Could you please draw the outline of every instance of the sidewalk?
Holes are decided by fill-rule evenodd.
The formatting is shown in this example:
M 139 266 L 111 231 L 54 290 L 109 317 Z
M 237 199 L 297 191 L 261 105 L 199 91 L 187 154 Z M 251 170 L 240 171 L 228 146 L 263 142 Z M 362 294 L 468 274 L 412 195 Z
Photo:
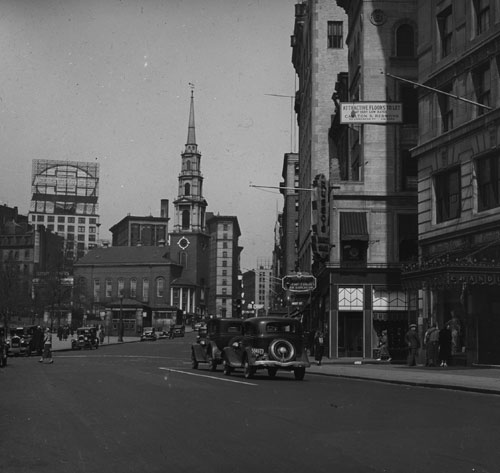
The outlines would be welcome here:
M 347 359 L 334 360 L 324 359 L 321 366 L 317 366 L 311 357 L 311 366 L 307 372 L 312 374 L 374 380 L 388 383 L 448 389 L 500 395 L 500 367 L 473 367 L 455 366 L 444 368 L 419 366 L 411 367 L 401 364 L 393 364 L 386 362 L 377 362 L 373 360 Z
M 324 358 L 321 367 L 315 364 L 313 357 L 310 357 L 311 367 L 307 369 L 307 374 L 319 375 L 368 380 L 397 384 L 456 390 L 500 395 L 500 367 L 475 367 L 453 366 L 445 368 L 435 367 L 431 368 L 423 366 L 409 367 L 402 364 L 393 364 L 386 362 L 377 362 L 373 360 L 364 360 L 357 358 L 344 358 L 336 360 Z M 121 343 L 139 342 L 140 337 L 124 337 L 124 342 L 118 342 L 118 336 L 106 337 L 100 348 Z M 66 341 L 59 341 L 58 337 L 53 337 L 53 351 L 62 351 L 71 350 L 71 336 Z

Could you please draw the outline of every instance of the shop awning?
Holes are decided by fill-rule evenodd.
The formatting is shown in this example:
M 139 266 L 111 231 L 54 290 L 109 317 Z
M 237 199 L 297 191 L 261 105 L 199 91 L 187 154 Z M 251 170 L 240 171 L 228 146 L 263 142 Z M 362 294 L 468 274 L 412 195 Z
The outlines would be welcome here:
M 345 241 L 352 240 L 357 240 L 368 241 L 369 238 L 367 226 L 366 213 L 362 212 L 340 212 L 340 238 Z

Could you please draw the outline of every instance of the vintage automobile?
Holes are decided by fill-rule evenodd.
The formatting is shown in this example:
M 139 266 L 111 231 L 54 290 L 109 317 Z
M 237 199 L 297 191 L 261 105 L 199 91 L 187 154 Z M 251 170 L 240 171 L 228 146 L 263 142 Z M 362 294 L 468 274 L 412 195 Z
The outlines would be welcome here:
M 143 332 L 140 338 L 140 341 L 155 341 L 157 340 L 157 336 L 155 328 L 151 327 L 147 327 L 143 329 Z
M 185 335 L 185 326 L 180 324 L 175 324 L 170 327 L 169 338 L 182 337 L 186 336 Z
M 76 330 L 76 338 L 71 339 L 71 347 L 73 350 L 90 349 L 98 349 L 99 345 L 99 340 L 97 334 L 97 329 L 94 327 L 81 327 Z
M 156 332 L 158 340 L 159 339 L 164 339 L 168 338 L 168 332 L 162 329 Z
M 10 330 L 10 338 L 7 342 L 7 352 L 9 356 L 16 356 L 23 355 L 30 356 L 32 352 L 37 351 L 33 345 L 33 338 L 35 334 L 37 326 L 27 326 L 25 327 L 18 327 Z
M 269 377 L 274 378 L 279 370 L 293 371 L 296 380 L 302 380 L 305 375 L 306 368 L 310 366 L 306 350 L 302 325 L 299 320 L 283 317 L 253 317 L 244 321 L 242 335 L 233 339 L 223 351 L 224 373 L 229 376 L 234 369 L 243 368 L 245 378 L 252 378 L 259 369 L 267 369 Z
M 216 370 L 218 365 L 222 364 L 222 354 L 224 349 L 234 337 L 242 335 L 243 322 L 241 319 L 231 318 L 216 318 L 208 321 L 205 334 L 199 329 L 196 343 L 192 344 L 191 351 L 192 368 L 197 370 L 199 363 L 207 363 L 212 371 Z

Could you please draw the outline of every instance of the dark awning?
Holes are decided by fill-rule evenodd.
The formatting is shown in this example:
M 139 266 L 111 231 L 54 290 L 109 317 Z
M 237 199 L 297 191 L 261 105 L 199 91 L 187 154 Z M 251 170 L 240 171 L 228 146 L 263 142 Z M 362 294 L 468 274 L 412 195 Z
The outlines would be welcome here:
M 367 227 L 366 213 L 362 212 L 340 212 L 340 236 L 341 240 L 359 240 L 368 241 L 369 237 Z

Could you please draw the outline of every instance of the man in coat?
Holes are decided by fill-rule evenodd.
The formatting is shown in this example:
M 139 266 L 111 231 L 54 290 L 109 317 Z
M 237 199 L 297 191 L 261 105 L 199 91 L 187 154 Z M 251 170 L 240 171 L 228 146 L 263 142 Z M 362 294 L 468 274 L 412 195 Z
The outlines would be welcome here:
M 416 366 L 416 362 L 418 353 L 418 349 L 420 348 L 420 341 L 418 337 L 417 331 L 417 327 L 415 324 L 411 324 L 408 331 L 405 336 L 405 342 L 407 343 L 408 351 L 408 357 L 407 362 L 408 366 Z

